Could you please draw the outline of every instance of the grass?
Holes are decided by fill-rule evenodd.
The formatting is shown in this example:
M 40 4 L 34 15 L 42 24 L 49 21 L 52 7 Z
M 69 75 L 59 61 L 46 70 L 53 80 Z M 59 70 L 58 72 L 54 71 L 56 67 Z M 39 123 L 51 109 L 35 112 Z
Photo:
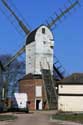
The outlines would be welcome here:
M 72 121 L 76 122 L 83 123 L 83 114 L 78 114 L 74 113 L 76 114 L 72 113 L 71 114 L 69 113 L 57 113 L 57 114 L 52 116 L 52 119 L 62 120 L 67 121 Z
M 15 120 L 17 117 L 13 115 L 0 115 L 0 121 L 8 121 Z

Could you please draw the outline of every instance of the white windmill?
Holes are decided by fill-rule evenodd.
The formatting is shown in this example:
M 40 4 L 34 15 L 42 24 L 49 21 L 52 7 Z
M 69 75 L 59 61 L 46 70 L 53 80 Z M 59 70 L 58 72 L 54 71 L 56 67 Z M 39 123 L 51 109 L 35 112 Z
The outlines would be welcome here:
M 48 102 L 49 108 L 51 108 L 53 107 L 54 99 L 56 103 L 57 101 L 57 94 L 55 88 L 54 90 L 54 85 L 52 80 L 51 77 L 53 74 L 53 70 L 55 70 L 55 71 L 58 76 L 58 78 L 62 79 L 64 77 L 62 73 L 60 72 L 58 67 L 53 63 L 53 56 L 54 38 L 51 29 L 53 26 L 54 25 L 67 13 L 77 5 L 79 4 L 79 0 L 77 0 L 74 2 L 64 10 L 61 10 L 61 12 L 58 16 L 58 14 L 56 14 L 56 17 L 51 20 L 51 22 L 46 25 L 42 25 L 37 27 L 37 29 L 30 31 L 26 26 L 19 18 L 12 9 L 11 9 L 6 0 L 0 0 L 6 8 L 8 11 L 13 17 L 17 22 L 22 29 L 26 35 L 27 36 L 26 43 L 11 59 L 9 62 L 4 65 L 4 67 L 6 67 L 11 64 L 14 60 L 24 52 L 26 52 L 26 75 L 29 74 L 33 74 L 33 76 L 38 75 L 42 76 L 44 82 L 46 93 L 47 98 Z M 49 76 L 49 77 L 47 80 L 46 77 Z M 55 108 L 55 103 L 54 106 Z M 46 73 L 48 74 L 45 74 Z

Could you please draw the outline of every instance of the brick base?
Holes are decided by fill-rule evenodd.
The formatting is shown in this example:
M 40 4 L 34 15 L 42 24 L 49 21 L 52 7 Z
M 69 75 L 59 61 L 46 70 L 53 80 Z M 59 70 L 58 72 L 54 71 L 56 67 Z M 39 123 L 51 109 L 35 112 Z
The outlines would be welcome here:
M 19 81 L 19 92 L 22 93 L 27 93 L 28 97 L 28 101 L 30 102 L 29 106 L 29 110 L 36 110 L 36 106 L 35 101 L 36 99 L 40 100 L 38 99 L 42 99 L 42 110 L 44 110 L 48 109 L 48 106 L 46 97 L 46 93 L 44 88 L 43 81 L 41 78 L 34 78 L 30 77 L 30 78 L 23 79 Z M 36 97 L 36 95 L 35 90 L 36 86 L 39 86 L 37 85 L 42 86 L 42 97 Z

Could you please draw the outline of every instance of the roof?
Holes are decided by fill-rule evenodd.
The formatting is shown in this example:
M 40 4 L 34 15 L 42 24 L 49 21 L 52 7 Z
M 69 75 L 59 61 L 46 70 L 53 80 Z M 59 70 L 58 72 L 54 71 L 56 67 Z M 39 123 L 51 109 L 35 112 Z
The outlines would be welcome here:
M 38 29 L 37 27 L 35 30 L 31 32 L 27 38 L 26 42 L 26 46 L 27 45 L 35 41 L 35 36 Z
M 41 79 L 43 77 L 40 75 L 34 75 L 30 73 L 31 74 L 26 75 L 21 79 L 19 81 L 23 80 L 36 79 Z
M 69 76 L 58 82 L 56 83 L 67 83 L 65 84 L 70 83 L 83 83 L 83 73 L 73 73 L 73 74 Z
M 35 36 L 37 31 L 41 26 L 45 26 L 43 23 L 42 25 L 41 25 L 31 32 L 28 36 L 26 40 L 26 45 L 31 44 L 29 43 L 35 42 Z M 46 26 L 46 27 L 47 27 L 48 26 Z

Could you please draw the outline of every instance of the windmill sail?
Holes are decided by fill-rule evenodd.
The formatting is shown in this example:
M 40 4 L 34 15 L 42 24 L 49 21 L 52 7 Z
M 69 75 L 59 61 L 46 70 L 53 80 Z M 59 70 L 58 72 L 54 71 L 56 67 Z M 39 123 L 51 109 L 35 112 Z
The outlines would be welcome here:
M 27 27 L 24 23 L 24 22 L 19 19 L 19 18 L 11 8 L 8 4 L 6 0 L 1 0 L 1 1 L 5 7 L 15 19 L 18 23 L 22 30 L 27 36 L 30 32 L 29 28 L 27 28 Z M 23 45 L 23 47 L 19 50 L 18 50 L 14 56 L 9 60 L 7 64 L 4 65 L 5 68 L 10 64 L 18 57 L 22 54 L 24 53 L 25 49 L 25 45 Z
M 61 13 L 59 14 L 60 15 L 56 14 L 57 17 L 55 19 L 51 19 L 53 20 L 48 24 L 47 23 L 47 27 L 51 29 L 64 15 L 65 17 L 65 13 L 66 15 L 69 11 L 70 13 L 70 10 L 74 8 L 75 6 L 79 4 L 79 1 L 78 0 L 73 3 L 71 3 L 71 5 L 64 10 L 62 11 L 60 8 Z
M 7 0 L 1 0 L 1 1 L 5 7 L 16 20 L 23 31 L 24 31 L 26 35 L 30 32 L 29 28 L 27 28 L 27 26 L 22 22 L 23 21 L 19 19 L 19 18 L 15 13 L 10 7 L 6 1 Z
M 25 45 L 17 52 L 16 53 L 13 57 L 12 55 L 12 57 L 8 62 L 8 63 L 4 65 L 4 69 L 5 68 L 10 65 L 13 61 L 25 51 Z

